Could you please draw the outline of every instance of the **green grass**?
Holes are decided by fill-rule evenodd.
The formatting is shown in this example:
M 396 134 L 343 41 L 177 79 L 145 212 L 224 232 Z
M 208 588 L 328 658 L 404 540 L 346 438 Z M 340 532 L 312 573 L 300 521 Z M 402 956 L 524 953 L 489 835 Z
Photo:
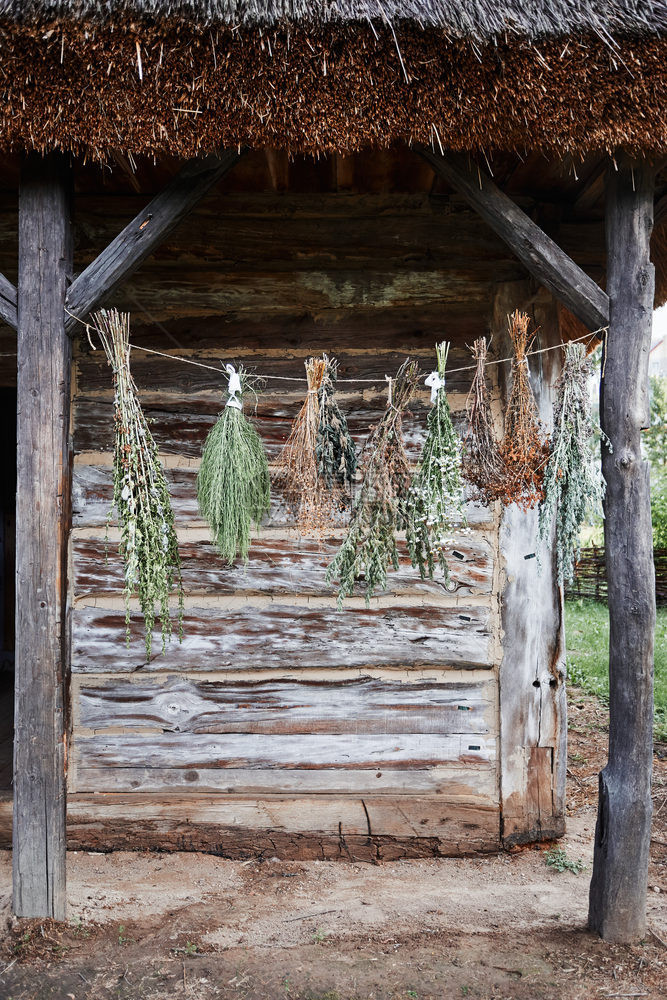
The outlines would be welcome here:
M 604 700 L 608 699 L 609 690 L 608 677 L 608 655 L 609 637 L 608 610 L 606 604 L 588 600 L 567 600 L 565 606 L 567 660 L 568 678 L 571 683 Z M 655 644 L 655 736 L 657 740 L 667 741 L 667 608 L 658 608 L 657 613 Z

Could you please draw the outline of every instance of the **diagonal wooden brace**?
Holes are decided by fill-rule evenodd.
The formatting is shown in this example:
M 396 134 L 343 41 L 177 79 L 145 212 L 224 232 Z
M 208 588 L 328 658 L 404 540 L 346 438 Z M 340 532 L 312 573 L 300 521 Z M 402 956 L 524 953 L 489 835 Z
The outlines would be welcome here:
M 16 331 L 18 322 L 17 317 L 17 288 L 0 273 L 0 319 L 9 325 Z

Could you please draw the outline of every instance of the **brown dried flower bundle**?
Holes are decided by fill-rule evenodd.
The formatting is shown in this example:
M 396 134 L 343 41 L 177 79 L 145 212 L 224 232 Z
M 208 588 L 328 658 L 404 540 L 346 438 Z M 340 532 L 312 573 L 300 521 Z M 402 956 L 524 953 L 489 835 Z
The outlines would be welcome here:
M 305 363 L 308 390 L 306 398 L 293 423 L 290 434 L 278 460 L 278 480 L 283 487 L 288 505 L 295 515 L 297 529 L 302 534 L 322 534 L 331 526 L 331 522 L 343 506 L 343 496 L 339 485 L 335 482 L 328 486 L 325 480 L 319 473 L 316 449 L 318 429 L 320 421 L 320 406 L 318 397 L 327 369 L 327 358 L 309 358 Z
M 503 465 L 493 427 L 489 388 L 486 376 L 487 343 L 485 336 L 474 341 L 472 351 L 476 366 L 473 378 L 466 402 L 467 428 L 463 444 L 462 469 L 464 477 L 469 484 L 474 487 L 473 499 L 485 504 L 492 504 L 497 498 L 497 487 L 502 475 Z
M 549 449 L 540 424 L 537 407 L 530 383 L 527 355 L 536 334 L 529 334 L 529 316 L 516 310 L 508 319 L 509 334 L 514 350 L 514 357 L 512 361 L 512 386 L 506 410 L 504 435 L 499 451 L 503 466 L 495 488 L 496 497 L 506 506 L 516 502 L 524 511 L 536 506 L 543 498 L 543 479 Z

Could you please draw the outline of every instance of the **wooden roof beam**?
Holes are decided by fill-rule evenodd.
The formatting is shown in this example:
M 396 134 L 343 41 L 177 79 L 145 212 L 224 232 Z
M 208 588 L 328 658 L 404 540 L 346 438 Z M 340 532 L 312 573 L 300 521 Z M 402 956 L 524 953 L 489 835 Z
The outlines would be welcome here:
M 466 155 L 451 153 L 437 153 L 428 147 L 417 147 L 417 151 L 447 183 L 465 199 L 510 248 L 531 274 L 592 331 L 609 325 L 609 297 L 522 209 L 503 193 L 485 172 L 470 162 Z
M 0 272 L 0 319 L 10 326 L 15 330 L 17 329 L 17 288 Z
M 75 326 L 77 318 L 82 320 L 97 307 L 155 250 L 161 245 L 169 234 L 222 177 L 237 163 L 244 151 L 228 150 L 218 154 L 213 154 L 188 161 L 162 192 L 156 195 L 149 203 L 72 283 L 67 291 L 66 302 L 66 328 L 70 330 Z

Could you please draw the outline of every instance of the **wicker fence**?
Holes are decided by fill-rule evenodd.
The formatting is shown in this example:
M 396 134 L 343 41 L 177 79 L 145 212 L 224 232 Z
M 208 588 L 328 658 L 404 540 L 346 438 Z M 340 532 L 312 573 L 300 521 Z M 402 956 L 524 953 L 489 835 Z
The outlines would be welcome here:
M 575 567 L 575 576 L 573 582 L 567 586 L 567 597 L 582 597 L 603 601 L 607 601 L 607 586 L 605 560 L 605 551 L 603 546 L 592 546 L 581 550 L 581 556 Z M 654 556 L 656 579 L 656 600 L 659 605 L 667 605 L 667 549 L 654 549 Z

